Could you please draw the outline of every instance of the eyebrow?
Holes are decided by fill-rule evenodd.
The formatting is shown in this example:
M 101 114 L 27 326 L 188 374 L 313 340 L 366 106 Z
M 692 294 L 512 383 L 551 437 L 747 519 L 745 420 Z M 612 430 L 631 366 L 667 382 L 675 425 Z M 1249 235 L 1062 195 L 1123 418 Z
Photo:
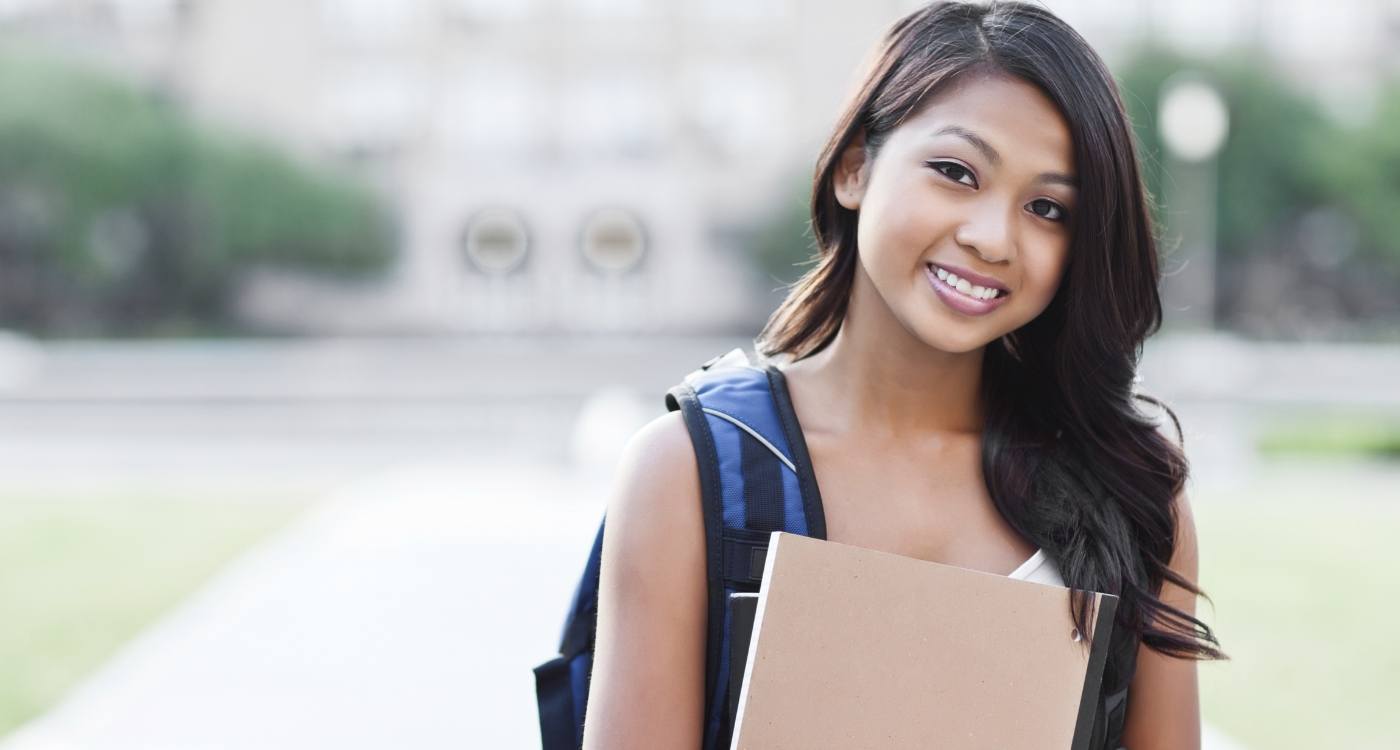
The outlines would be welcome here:
M 932 133 L 934 137 L 947 134 L 957 136 L 964 139 L 974 147 L 994 166 L 999 166 L 1003 161 L 998 151 L 988 142 L 976 133 L 966 128 L 956 125 L 947 125 Z M 1073 188 L 1078 188 L 1078 181 L 1072 176 L 1057 172 L 1046 172 L 1037 176 L 1036 181 L 1062 185 Z

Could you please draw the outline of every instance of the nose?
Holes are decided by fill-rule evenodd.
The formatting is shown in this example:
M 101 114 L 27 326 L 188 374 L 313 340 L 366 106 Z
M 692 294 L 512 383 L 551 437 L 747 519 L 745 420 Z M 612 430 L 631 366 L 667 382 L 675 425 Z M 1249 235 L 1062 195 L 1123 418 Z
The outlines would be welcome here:
M 1015 218 L 1008 207 L 1000 201 L 987 200 L 970 207 L 968 215 L 956 230 L 955 239 L 961 245 L 972 250 L 987 263 L 996 263 L 1012 257 L 1015 245 Z

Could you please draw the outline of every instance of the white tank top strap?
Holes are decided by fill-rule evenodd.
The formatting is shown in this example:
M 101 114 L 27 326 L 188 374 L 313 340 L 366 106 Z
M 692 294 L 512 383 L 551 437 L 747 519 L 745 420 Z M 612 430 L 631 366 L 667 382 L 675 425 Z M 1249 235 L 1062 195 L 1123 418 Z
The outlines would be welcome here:
M 1043 549 L 1038 549 L 1035 553 L 1007 577 L 1018 579 L 1059 586 L 1065 586 L 1058 568 Z

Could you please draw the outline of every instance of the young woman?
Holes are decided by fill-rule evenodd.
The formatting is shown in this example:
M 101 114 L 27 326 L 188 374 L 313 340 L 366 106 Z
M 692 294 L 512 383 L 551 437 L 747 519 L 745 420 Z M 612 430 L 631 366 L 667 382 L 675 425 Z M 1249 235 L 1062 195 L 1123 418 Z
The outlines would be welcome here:
M 1002 575 L 1010 574 L 1040 548 L 1050 557 L 1049 577 L 1073 588 L 1119 593 L 1119 625 L 1132 635 L 1132 668 L 1112 678 L 1129 682 L 1126 720 L 1109 748 L 1190 750 L 1201 743 L 1196 659 L 1225 657 L 1209 627 L 1196 618 L 1197 540 L 1185 486 L 1188 467 L 1182 448 L 1142 411 L 1132 383 L 1143 340 L 1161 324 L 1156 250 L 1130 124 L 1110 73 L 1082 38 L 1050 12 L 1033 4 L 936 3 L 895 22 L 819 159 L 812 193 L 812 222 L 820 256 L 766 325 L 756 348 L 784 372 L 824 502 L 828 539 Z M 705 541 L 696 458 L 680 413 L 672 411 L 632 438 L 611 504 L 602 558 L 596 645 L 583 745 L 592 750 L 700 747 L 705 673 L 706 589 Z

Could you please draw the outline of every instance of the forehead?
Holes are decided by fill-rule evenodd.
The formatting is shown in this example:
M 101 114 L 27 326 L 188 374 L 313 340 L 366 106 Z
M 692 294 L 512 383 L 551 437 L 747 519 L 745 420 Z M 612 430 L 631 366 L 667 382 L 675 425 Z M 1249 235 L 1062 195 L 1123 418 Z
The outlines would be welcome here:
M 974 132 L 990 143 L 1010 165 L 1039 170 L 1044 169 L 1073 173 L 1073 144 L 1068 125 L 1054 103 L 1035 86 L 1023 80 L 1005 75 L 975 74 L 957 79 L 932 96 L 917 113 L 900 126 L 901 135 L 915 142 L 928 142 L 941 127 L 956 125 Z

